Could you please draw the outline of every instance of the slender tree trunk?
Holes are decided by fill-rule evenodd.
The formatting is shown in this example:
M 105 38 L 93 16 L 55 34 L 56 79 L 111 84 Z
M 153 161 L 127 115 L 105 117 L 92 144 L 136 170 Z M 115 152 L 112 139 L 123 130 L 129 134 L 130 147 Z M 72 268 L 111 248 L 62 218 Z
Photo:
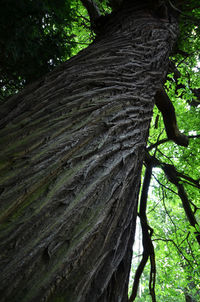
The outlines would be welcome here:
M 0 272 L 0 301 L 19 302 L 43 301 L 98 302 L 127 301 L 127 290 L 133 243 L 142 163 L 153 107 L 156 89 L 165 76 L 168 63 L 168 56 L 177 34 L 177 27 L 174 22 L 153 17 L 142 2 L 142 6 L 128 7 L 112 17 L 105 26 L 104 31 L 94 43 L 68 62 L 19 94 L 8 100 L 1 110 L 2 115 L 0 134 L 1 139 L 0 168 L 1 177 L 0 194 Z

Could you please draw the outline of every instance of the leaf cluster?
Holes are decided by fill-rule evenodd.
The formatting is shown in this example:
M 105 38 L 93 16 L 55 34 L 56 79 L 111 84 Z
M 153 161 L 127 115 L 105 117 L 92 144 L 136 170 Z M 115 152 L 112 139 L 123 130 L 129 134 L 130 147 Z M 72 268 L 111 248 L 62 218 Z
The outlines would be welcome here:
M 71 32 L 71 23 L 75 14 L 75 8 L 72 8 L 72 1 L 60 0 L 61 1 L 38 0 L 23 0 L 19 1 L 11 0 L 2 0 L 0 3 L 0 34 L 1 38 L 0 45 L 0 80 L 1 98 L 10 95 L 28 83 L 32 82 L 39 78 L 51 70 L 57 65 L 69 57 L 72 53 L 73 39 Z

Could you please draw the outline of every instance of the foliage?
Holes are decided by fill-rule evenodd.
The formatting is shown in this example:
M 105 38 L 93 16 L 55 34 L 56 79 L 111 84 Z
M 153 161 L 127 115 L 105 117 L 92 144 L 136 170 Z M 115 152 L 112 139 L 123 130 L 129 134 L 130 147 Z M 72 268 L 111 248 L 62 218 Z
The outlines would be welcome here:
M 1 101 L 22 89 L 27 84 L 31 83 L 47 73 L 63 62 L 75 55 L 81 50 L 86 47 L 93 41 L 95 36 L 93 31 L 91 30 L 90 19 L 87 11 L 80 1 L 72 0 L 48 1 L 50 0 L 23 0 L 19 1 L 11 0 L 2 0 L 0 4 L 0 34 L 1 38 L 0 45 L 0 100 Z M 100 1 L 99 3 L 102 15 L 109 11 L 105 1 Z
M 153 240 L 156 256 L 157 271 L 156 294 L 158 302 L 167 301 L 173 301 L 184 302 L 186 293 L 193 298 L 193 301 L 199 301 L 200 297 L 200 288 L 199 283 L 200 277 L 199 246 L 196 240 L 196 235 L 199 230 L 199 225 L 194 228 L 189 223 L 180 198 L 178 194 L 176 186 L 167 179 L 161 168 L 154 168 L 153 172 L 148 203 L 148 217 L 149 225 L 154 229 Z M 188 148 L 181 147 L 167 140 L 161 115 L 155 106 L 151 127 L 148 147 L 152 150 L 149 152 L 161 162 L 173 165 L 180 174 L 188 176 L 190 178 L 182 178 L 181 181 L 185 189 L 198 224 L 200 224 L 200 209 L 199 174 L 200 168 L 199 137 L 199 119 L 200 107 L 197 102 L 193 107 L 192 101 L 195 97 L 192 90 L 200 88 L 200 82 L 197 51 L 190 56 L 185 59 L 179 54 L 172 58 L 178 68 L 180 73 L 180 77 L 177 82 L 174 78 L 174 73 L 169 74 L 165 86 L 175 108 L 179 129 L 190 137 L 190 143 Z M 142 295 L 135 300 L 137 301 L 151 301 L 148 289 L 148 282 L 150 265 L 149 263 L 143 274 L 141 281 Z M 189 42 L 185 38 L 185 44 L 181 40 L 181 45 L 186 48 L 197 49 L 200 47 L 199 38 L 191 40 L 189 36 Z M 135 271 L 138 261 L 135 260 L 133 270 Z M 196 185 L 189 180 L 196 180 Z M 156 145 L 159 140 L 161 144 Z M 151 148 L 155 144 L 155 148 Z
M 200 300 L 200 288 L 199 284 L 200 276 L 199 247 L 196 237 L 199 233 L 200 215 L 200 182 L 199 173 L 200 169 L 199 130 L 200 105 L 199 101 L 200 75 L 199 63 L 200 35 L 199 27 L 196 23 L 200 15 L 199 7 L 195 1 L 190 1 L 190 6 L 184 6 L 185 10 L 180 17 L 180 35 L 177 47 L 171 60 L 175 69 L 169 71 L 166 83 L 165 88 L 175 108 L 179 129 L 190 137 L 190 143 L 187 148 L 181 147 L 171 142 L 167 139 L 161 114 L 155 106 L 154 110 L 154 114 L 151 125 L 148 147 L 151 155 L 157 159 L 160 163 L 166 163 L 172 165 L 176 170 L 180 177 L 179 183 L 183 185 L 185 191 L 197 223 L 194 228 L 189 222 L 180 197 L 176 185 L 167 178 L 162 169 L 162 165 L 153 169 L 153 177 L 151 181 L 150 193 L 148 199 L 148 210 L 147 214 L 149 225 L 154 231 L 152 239 L 155 248 L 157 272 L 156 287 L 155 289 L 158 302 L 167 301 L 174 301 L 182 302 L 186 301 L 186 296 L 196 302 Z M 149 278 L 150 262 L 144 270 L 140 283 L 139 296 L 135 299 L 136 302 L 151 301 L 148 286 Z M 142 251 L 140 250 L 139 255 L 134 251 L 135 258 L 132 269 L 132 280 L 134 277 L 134 273 L 140 261 L 140 255 Z M 192 16 L 188 19 L 186 16 Z
M 0 79 L 1 99 L 14 93 L 20 89 L 26 84 L 35 81 L 59 64 L 71 56 L 75 47 L 74 40 L 72 33 L 72 22 L 75 17 L 76 5 L 70 0 L 51 1 L 47 0 L 22 0 L 18 1 L 12 0 L 2 0 L 0 4 L 0 34 L 1 38 L 0 45 Z

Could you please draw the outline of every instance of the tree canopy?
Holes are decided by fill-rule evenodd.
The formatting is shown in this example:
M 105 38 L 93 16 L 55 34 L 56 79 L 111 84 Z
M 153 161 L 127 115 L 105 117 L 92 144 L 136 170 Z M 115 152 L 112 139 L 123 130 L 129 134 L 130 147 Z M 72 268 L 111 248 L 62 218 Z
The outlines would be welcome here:
M 179 24 L 179 38 L 171 54 L 169 67 L 166 73 L 164 87 L 161 98 L 165 96 L 172 103 L 170 120 L 165 116 L 166 108 L 155 107 L 150 130 L 148 142 L 145 152 L 142 186 L 138 211 L 143 239 L 143 249 L 140 256 L 140 261 L 134 261 L 133 286 L 133 292 L 130 288 L 130 301 L 156 301 L 155 294 L 158 301 L 191 301 L 198 302 L 200 297 L 200 263 L 199 259 L 200 251 L 200 175 L 199 119 L 200 103 L 200 26 L 200 10 L 199 1 L 194 0 L 186 1 L 151 1 L 152 14 L 164 19 L 174 15 L 177 19 Z M 19 1 L 9 0 L 0 2 L 0 32 L 1 36 L 0 47 L 0 73 L 1 95 L 2 102 L 7 97 L 17 92 L 28 84 L 34 82 L 93 42 L 101 34 L 110 15 L 119 11 L 128 1 L 113 0 L 109 1 L 92 0 L 72 1 Z M 142 289 L 140 297 L 135 298 L 139 285 Z M 171 129 L 170 121 L 176 128 Z M 185 141 L 185 137 L 189 138 L 189 144 Z M 150 273 L 144 269 L 145 264 Z
M 72 53 L 73 40 L 72 31 L 72 21 L 76 18 L 75 13 L 76 6 L 75 1 L 73 8 L 71 1 L 50 1 L 46 0 L 42 1 L 38 0 L 37 1 L 25 0 L 18 2 L 12 0 L 6 1 L 2 0 L 0 4 L 0 33 L 1 37 L 0 48 L 1 52 L 0 57 L 0 64 L 1 68 L 0 72 L 1 84 L 1 98 L 10 95 L 14 93 L 25 85 L 36 80 L 52 69 L 61 62 L 69 58 Z

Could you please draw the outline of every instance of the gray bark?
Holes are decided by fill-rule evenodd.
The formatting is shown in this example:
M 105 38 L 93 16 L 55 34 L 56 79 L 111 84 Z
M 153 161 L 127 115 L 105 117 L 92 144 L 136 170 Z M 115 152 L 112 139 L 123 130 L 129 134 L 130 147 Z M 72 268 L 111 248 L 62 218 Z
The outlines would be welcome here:
M 2 116 L 0 134 L 1 139 L 0 166 L 1 179 L 0 186 L 0 272 L 0 286 L 1 292 L 0 301 L 18 302 L 47 301 L 88 302 L 102 302 L 127 301 L 127 291 L 137 208 L 137 203 L 144 149 L 146 144 L 156 90 L 166 75 L 169 53 L 177 35 L 177 27 L 174 22 L 153 17 L 147 10 L 135 7 L 128 7 L 112 17 L 104 29 L 104 33 L 93 44 L 56 70 L 9 100 L 1 109 Z

